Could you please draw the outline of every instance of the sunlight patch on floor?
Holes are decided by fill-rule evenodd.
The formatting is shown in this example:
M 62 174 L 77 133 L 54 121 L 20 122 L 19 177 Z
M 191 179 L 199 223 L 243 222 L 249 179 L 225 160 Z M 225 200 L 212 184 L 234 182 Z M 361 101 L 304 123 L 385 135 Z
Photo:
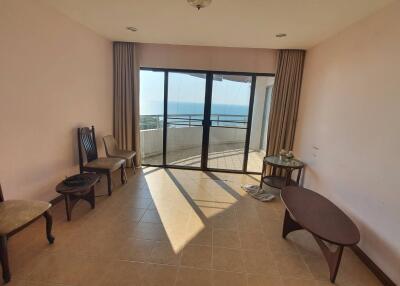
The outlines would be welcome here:
M 178 253 L 205 227 L 201 220 L 186 199 L 172 180 L 168 175 L 165 169 L 161 169 L 145 175 L 146 181 L 155 206 L 174 252 Z M 190 220 L 191 222 L 191 228 L 188 227 Z
M 224 212 L 238 202 L 237 199 L 215 181 L 212 178 L 206 177 L 199 183 L 198 176 L 202 176 L 202 172 L 191 172 L 192 177 L 188 175 L 188 171 L 175 170 L 169 169 L 161 169 L 149 167 L 144 173 L 146 182 L 162 224 L 166 232 L 171 245 L 175 253 L 179 253 L 183 248 L 205 228 L 211 218 Z

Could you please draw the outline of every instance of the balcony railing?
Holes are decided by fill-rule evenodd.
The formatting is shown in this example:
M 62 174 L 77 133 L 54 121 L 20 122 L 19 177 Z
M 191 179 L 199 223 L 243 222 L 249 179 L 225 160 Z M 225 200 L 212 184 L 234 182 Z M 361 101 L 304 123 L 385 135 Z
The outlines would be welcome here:
M 243 129 L 247 128 L 248 115 L 226 114 L 211 114 L 210 118 L 212 127 L 219 127 L 232 128 Z M 203 114 L 172 114 L 168 116 L 167 121 L 168 127 L 173 127 L 177 128 L 182 127 L 197 127 L 202 126 Z M 164 116 L 159 114 L 160 115 L 140 115 L 140 130 L 159 129 L 163 127 Z

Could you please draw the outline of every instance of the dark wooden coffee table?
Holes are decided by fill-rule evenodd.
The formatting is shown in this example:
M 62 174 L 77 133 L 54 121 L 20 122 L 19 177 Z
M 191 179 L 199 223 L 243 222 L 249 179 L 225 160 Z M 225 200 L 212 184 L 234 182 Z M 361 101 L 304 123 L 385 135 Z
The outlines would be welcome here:
M 95 195 L 94 186 L 99 180 L 101 176 L 93 173 L 87 173 L 81 174 L 87 178 L 87 182 L 83 185 L 79 186 L 66 186 L 63 182 L 59 183 L 56 187 L 56 191 L 64 196 L 67 216 L 67 220 L 70 221 L 71 219 L 72 210 L 76 204 L 80 199 L 87 201 L 91 206 L 93 210 L 95 207 Z
M 335 205 L 327 199 L 314 191 L 295 186 L 287 186 L 282 190 L 281 195 L 282 200 L 286 207 L 282 236 L 285 238 L 290 232 L 301 229 L 305 229 L 311 233 L 322 251 L 330 269 L 330 280 L 333 284 L 337 275 L 344 247 L 357 244 L 360 240 L 360 234 L 358 228 L 348 216 Z M 325 241 L 337 246 L 336 251 L 331 251 L 324 242 Z

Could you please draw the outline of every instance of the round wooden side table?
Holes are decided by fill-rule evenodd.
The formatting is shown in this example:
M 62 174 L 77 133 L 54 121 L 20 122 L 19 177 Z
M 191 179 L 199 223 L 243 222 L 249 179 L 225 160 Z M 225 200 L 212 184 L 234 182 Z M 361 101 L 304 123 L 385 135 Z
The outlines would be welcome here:
M 286 186 L 291 185 L 299 185 L 302 171 L 304 167 L 304 163 L 296 159 L 292 158 L 290 159 L 285 157 L 279 156 L 266 156 L 263 161 L 263 166 L 261 178 L 260 187 L 262 187 L 262 182 L 272 187 L 276 188 L 281 189 Z M 285 170 L 285 176 L 279 176 L 277 173 L 278 169 Z M 268 165 L 271 166 L 271 175 L 265 175 L 266 170 Z M 297 176 L 296 180 L 292 180 L 292 173 L 297 169 Z
M 79 176 L 84 176 L 86 180 L 85 184 L 77 186 L 68 186 L 63 183 L 65 182 L 60 182 L 56 187 L 56 191 L 64 196 L 67 216 L 67 220 L 70 221 L 71 219 L 72 210 L 76 204 L 80 199 L 87 201 L 91 206 L 93 210 L 95 207 L 95 193 L 94 188 L 95 184 L 99 181 L 100 177 L 99 175 L 92 173 L 84 173 Z

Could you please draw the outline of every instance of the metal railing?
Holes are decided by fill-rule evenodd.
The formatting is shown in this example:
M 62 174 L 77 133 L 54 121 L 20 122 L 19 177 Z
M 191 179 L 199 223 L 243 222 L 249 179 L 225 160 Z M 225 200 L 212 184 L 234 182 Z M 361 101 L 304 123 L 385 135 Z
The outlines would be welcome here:
M 210 118 L 212 127 L 216 127 L 235 128 L 243 129 L 247 128 L 248 115 L 228 114 L 211 114 Z M 168 127 L 197 127 L 202 126 L 203 114 L 169 114 L 167 120 Z M 163 127 L 164 116 L 160 114 L 155 115 L 140 115 L 140 130 L 159 129 Z

